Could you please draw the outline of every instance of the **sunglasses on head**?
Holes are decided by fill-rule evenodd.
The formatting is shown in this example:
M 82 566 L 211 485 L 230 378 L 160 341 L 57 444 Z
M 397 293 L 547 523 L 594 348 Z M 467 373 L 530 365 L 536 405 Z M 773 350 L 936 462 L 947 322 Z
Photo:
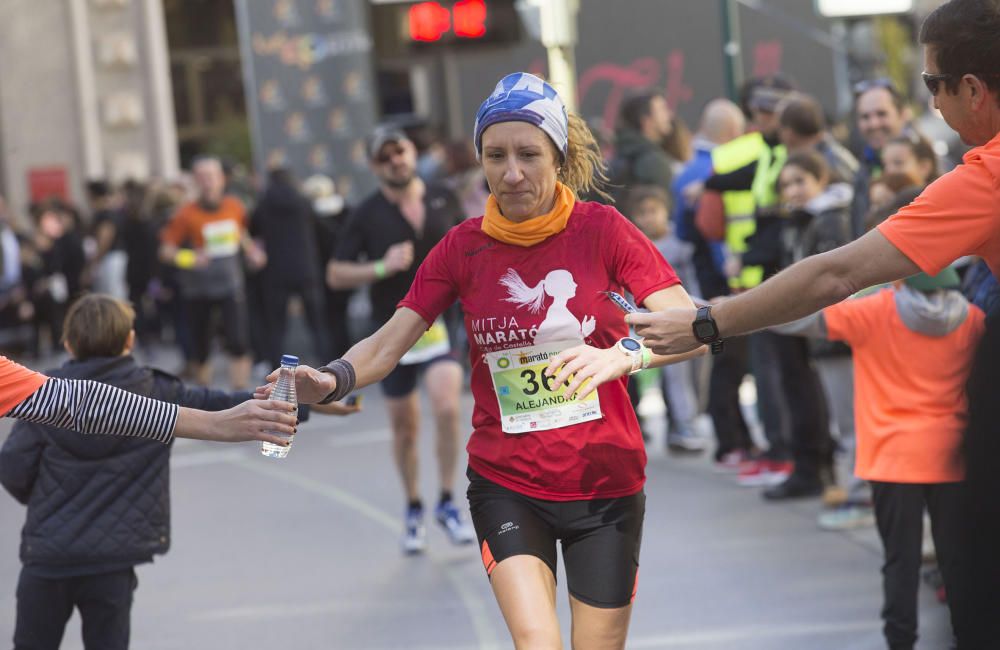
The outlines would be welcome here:
M 853 87 L 853 93 L 856 98 L 872 89 L 881 88 L 885 89 L 894 95 L 899 94 L 891 79 L 883 77 L 879 78 L 859 81 Z
M 936 96 L 940 88 L 941 82 L 951 79 L 958 79 L 967 74 L 981 78 L 986 77 L 996 77 L 1000 76 L 1000 72 L 976 73 L 972 72 L 960 74 L 946 73 L 933 74 L 925 72 L 921 72 L 921 77 L 931 95 Z

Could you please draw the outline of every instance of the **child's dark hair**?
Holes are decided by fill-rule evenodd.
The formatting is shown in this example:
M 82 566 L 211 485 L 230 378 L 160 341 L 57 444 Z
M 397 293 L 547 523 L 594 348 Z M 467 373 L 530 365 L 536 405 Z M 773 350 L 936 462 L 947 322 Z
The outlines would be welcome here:
M 120 356 L 124 350 L 134 326 L 135 313 L 131 306 L 125 302 L 104 294 L 87 294 L 75 301 L 70 307 L 65 318 L 63 328 L 63 341 L 69 346 L 75 359 L 82 361 L 91 358 Z
M 783 167 L 795 166 L 821 181 L 826 181 L 830 179 L 829 167 L 821 155 L 817 152 L 809 150 L 797 152 L 789 155 Z
M 641 203 L 650 199 L 658 201 L 663 204 L 669 214 L 671 207 L 671 202 L 669 194 L 663 188 L 653 185 L 637 185 L 630 189 L 627 194 L 625 205 L 628 211 L 626 214 L 631 221 L 631 215 L 636 212 Z
M 894 138 L 888 141 L 886 145 L 898 144 L 909 148 L 917 160 L 922 162 L 926 162 L 930 164 L 930 172 L 927 181 L 928 183 L 934 180 L 940 175 L 937 158 L 936 154 L 931 143 L 926 138 L 919 134 L 912 131 L 908 133 Z

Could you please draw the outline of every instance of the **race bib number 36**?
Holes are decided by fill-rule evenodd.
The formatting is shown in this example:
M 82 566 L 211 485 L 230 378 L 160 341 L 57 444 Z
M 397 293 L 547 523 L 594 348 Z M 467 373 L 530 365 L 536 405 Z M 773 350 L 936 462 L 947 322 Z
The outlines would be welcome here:
M 501 427 L 505 433 L 518 434 L 567 426 L 601 418 L 600 402 L 596 390 L 583 400 L 565 396 L 565 385 L 554 391 L 551 386 L 553 379 L 543 374 L 551 358 L 563 350 L 580 343 L 576 341 L 564 341 L 486 354 L 486 357 L 500 409 Z

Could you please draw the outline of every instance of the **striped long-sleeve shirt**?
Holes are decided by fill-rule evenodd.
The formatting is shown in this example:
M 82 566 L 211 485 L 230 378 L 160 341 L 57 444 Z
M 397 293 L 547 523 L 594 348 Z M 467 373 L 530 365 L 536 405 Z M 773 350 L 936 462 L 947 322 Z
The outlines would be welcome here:
M 90 434 L 110 434 L 146 438 L 166 443 L 172 438 L 178 414 L 178 406 L 141 396 L 96 381 L 47 378 L 37 390 L 10 410 L 6 416 Z

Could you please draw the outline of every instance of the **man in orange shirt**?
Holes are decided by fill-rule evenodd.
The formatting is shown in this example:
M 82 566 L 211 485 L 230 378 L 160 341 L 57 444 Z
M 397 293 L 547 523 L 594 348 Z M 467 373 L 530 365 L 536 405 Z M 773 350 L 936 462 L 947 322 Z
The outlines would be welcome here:
M 921 270 L 933 275 L 962 255 L 980 255 L 996 275 L 1000 275 L 1000 37 L 1000 0 L 950 0 L 928 15 L 919 37 L 925 48 L 925 82 L 945 120 L 973 150 L 965 155 L 963 164 L 934 182 L 912 203 L 876 229 L 842 248 L 801 261 L 754 289 L 707 310 L 674 309 L 648 314 L 631 314 L 626 318 L 656 354 L 682 353 L 702 345 L 797 319 L 844 299 L 863 288 L 913 275 Z M 984 610 L 970 614 L 963 648 L 992 647 L 1000 636 L 1000 620 L 995 611 L 1000 598 L 1000 472 L 1000 419 L 995 415 L 1000 353 L 1000 315 L 992 314 L 969 381 L 970 424 L 965 443 L 967 468 L 963 552 L 969 559 L 969 605 Z
M 185 303 L 193 341 L 193 354 L 197 380 L 203 385 L 210 384 L 212 369 L 208 361 L 214 328 L 213 319 L 218 315 L 223 320 L 224 346 L 231 356 L 230 378 L 233 389 L 245 389 L 249 384 L 251 361 L 248 351 L 249 327 L 245 293 L 242 250 L 250 267 L 258 270 L 267 261 L 263 253 L 253 242 L 247 233 L 245 208 L 236 197 L 225 195 L 225 179 L 221 163 L 217 158 L 204 157 L 194 160 L 192 171 L 199 195 L 196 201 L 183 205 L 161 232 L 160 258 L 163 262 L 177 267 L 181 296 Z

